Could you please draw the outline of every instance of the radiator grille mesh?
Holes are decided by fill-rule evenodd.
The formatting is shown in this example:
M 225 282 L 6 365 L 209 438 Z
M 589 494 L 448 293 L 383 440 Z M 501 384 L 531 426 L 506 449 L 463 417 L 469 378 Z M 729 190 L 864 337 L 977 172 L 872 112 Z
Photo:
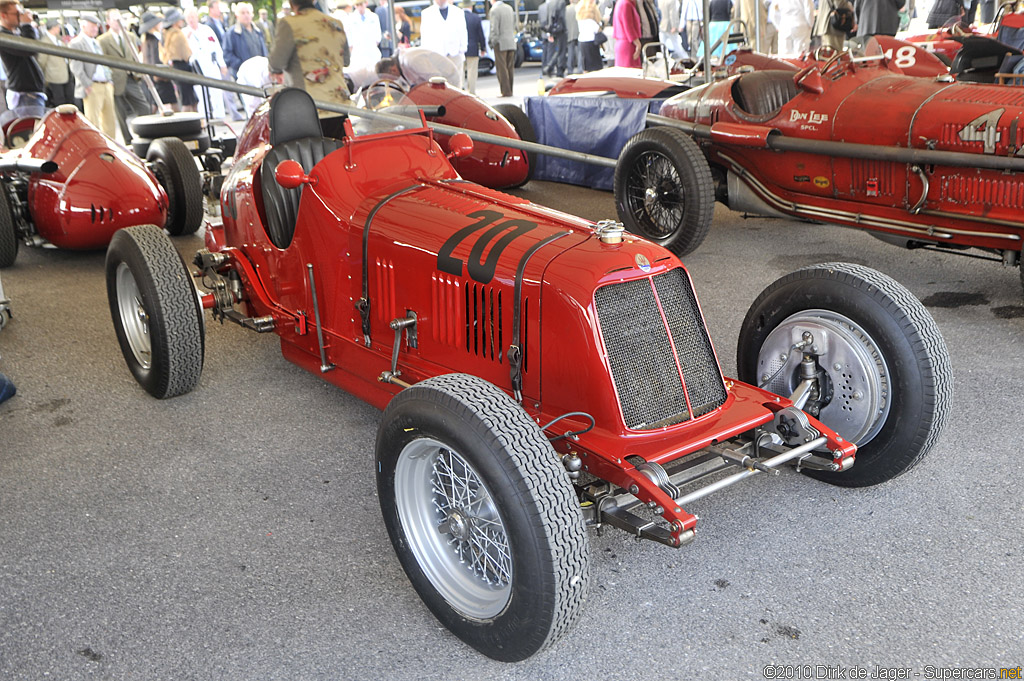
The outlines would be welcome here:
M 724 385 L 688 279 L 683 269 L 676 269 L 652 279 L 633 280 L 605 286 L 596 291 L 595 300 L 601 329 L 625 423 L 631 429 L 645 430 L 683 422 L 691 418 L 679 370 L 683 371 L 696 417 L 723 404 L 726 396 Z M 665 326 L 658 305 L 659 298 L 669 323 L 669 329 Z M 678 367 L 672 349 L 673 340 L 680 354 Z
M 692 287 L 684 270 L 677 269 L 655 277 L 654 282 L 679 358 L 679 364 L 682 368 L 693 416 L 698 417 L 722 405 L 727 395 L 711 342 L 703 322 Z

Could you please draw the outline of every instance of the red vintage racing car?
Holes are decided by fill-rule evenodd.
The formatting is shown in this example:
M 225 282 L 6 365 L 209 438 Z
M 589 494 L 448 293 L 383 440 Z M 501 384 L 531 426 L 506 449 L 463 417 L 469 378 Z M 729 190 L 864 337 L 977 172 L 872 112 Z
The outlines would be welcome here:
M 1015 1 L 1002 2 L 992 23 L 980 26 L 968 26 L 963 24 L 960 17 L 953 18 L 943 27 L 919 35 L 902 35 L 901 39 L 934 54 L 948 65 L 952 66 L 963 48 L 979 41 L 1001 44 L 1007 48 L 1011 49 L 1024 47 L 1024 14 L 1015 11 L 1017 5 Z
M 681 256 L 697 248 L 706 235 L 716 197 L 731 208 L 753 214 L 794 217 L 858 227 L 905 246 L 937 248 L 950 252 L 979 248 L 988 257 L 1012 266 L 1018 263 L 1024 236 L 1024 174 L 1024 127 L 1024 89 L 905 76 L 890 70 L 886 57 L 855 59 L 844 52 L 798 71 L 763 71 L 743 74 L 683 93 L 667 101 L 653 121 L 667 125 L 638 132 L 625 147 L 616 168 L 615 191 L 619 216 L 630 230 L 649 237 Z
M 404 80 L 381 79 L 360 90 L 357 99 L 366 109 L 414 118 L 408 125 L 418 127 L 421 110 L 430 122 L 486 133 L 515 140 L 536 141 L 530 120 L 520 108 L 511 104 L 499 104 L 493 107 L 480 98 L 453 87 L 441 77 L 409 87 Z M 519 187 L 530 180 L 536 162 L 533 153 L 497 144 L 477 143 L 470 155 L 452 160 L 460 175 L 469 180 L 493 188 Z M 236 152 L 240 156 L 257 144 L 265 144 L 269 138 L 269 129 L 263 125 L 246 127 L 239 137 Z M 395 128 L 395 124 L 361 118 L 354 123 L 361 134 Z M 434 139 L 447 151 L 450 135 L 437 132 Z M 262 103 L 257 120 L 265 122 L 267 103 Z
M 0 268 L 13 265 L 21 242 L 33 245 L 49 244 L 65 249 L 94 249 L 107 247 L 116 229 L 148 223 L 164 227 L 173 235 L 192 233 L 202 224 L 203 210 L 200 175 L 192 156 L 180 140 L 171 137 L 153 141 L 144 162 L 90 124 L 73 105 L 62 105 L 38 120 L 13 120 L 6 128 L 9 135 L 26 134 L 23 146 L 0 154 L 0 174 L 4 191 L 0 192 Z
M 381 97 L 370 88 L 371 108 L 378 111 L 413 112 L 418 109 L 427 109 L 427 121 L 509 138 L 515 140 L 536 141 L 530 120 L 519 107 L 507 103 L 490 106 L 483 99 L 451 86 L 441 78 L 409 87 L 402 81 L 379 81 L 385 94 Z M 493 188 L 519 187 L 529 181 L 536 162 L 534 154 L 517 149 L 494 144 L 477 142 L 472 153 L 464 157 L 453 159 L 453 164 L 462 178 Z M 435 138 L 447 152 L 450 135 L 435 132 Z M 397 88 L 396 92 L 390 93 L 388 88 Z
M 697 519 L 685 507 L 709 493 L 788 463 L 832 484 L 851 486 L 873 485 L 905 472 L 925 455 L 938 437 L 949 407 L 951 371 L 942 336 L 921 304 L 890 278 L 861 266 L 835 263 L 802 269 L 770 285 L 749 311 L 739 344 L 740 381 L 723 377 L 686 269 L 672 253 L 609 222 L 594 224 L 460 179 L 427 127 L 362 136 L 322 137 L 313 103 L 305 91 L 283 90 L 249 126 L 268 126 L 271 140 L 237 157 L 221 193 L 223 225 L 211 228 L 190 272 L 164 233 L 152 226 L 118 231 L 107 252 L 106 277 L 112 320 L 128 367 L 144 389 L 161 399 L 189 392 L 199 383 L 206 340 L 203 313 L 278 337 L 286 358 L 385 411 L 377 436 L 376 463 L 379 498 L 387 531 L 411 583 L 437 618 L 463 641 L 496 660 L 523 660 L 558 639 L 582 613 L 588 582 L 588 526 L 611 526 L 676 548 L 693 540 Z M 457 135 L 450 140 L 453 156 L 470 154 L 470 138 Z

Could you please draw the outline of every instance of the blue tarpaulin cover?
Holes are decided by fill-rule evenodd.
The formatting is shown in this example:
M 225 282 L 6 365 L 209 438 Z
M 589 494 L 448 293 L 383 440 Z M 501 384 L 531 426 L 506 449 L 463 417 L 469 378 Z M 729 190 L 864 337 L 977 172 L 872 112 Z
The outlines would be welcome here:
M 534 128 L 539 143 L 565 149 L 588 153 L 615 159 L 630 138 L 645 128 L 645 118 L 649 108 L 660 108 L 661 100 L 637 99 L 622 99 L 611 97 L 534 96 L 525 98 L 524 106 Z M 532 178 L 580 185 L 606 190 L 613 189 L 614 169 L 540 154 Z

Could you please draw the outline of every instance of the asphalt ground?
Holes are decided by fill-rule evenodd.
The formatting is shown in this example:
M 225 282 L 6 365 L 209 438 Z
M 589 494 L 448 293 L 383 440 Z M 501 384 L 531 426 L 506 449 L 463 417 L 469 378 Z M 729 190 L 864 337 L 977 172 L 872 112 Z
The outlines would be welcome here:
M 696 542 L 679 550 L 637 541 L 617 531 L 591 535 L 591 587 L 581 622 L 552 648 L 519 665 L 493 662 L 465 646 L 441 627 L 415 595 L 393 553 L 378 508 L 371 459 L 380 412 L 283 360 L 274 337 L 208 322 L 204 375 L 194 393 L 167 401 L 152 400 L 131 378 L 118 348 L 106 302 L 102 254 L 25 248 L 1 277 L 16 316 L 0 334 L 0 369 L 17 383 L 18 395 L 0 406 L 0 679 L 514 679 L 764 679 L 766 674 L 780 678 L 853 678 L 851 668 L 882 679 L 908 668 L 909 678 L 952 678 L 953 668 L 1014 668 L 1024 663 L 1024 530 L 1021 523 L 1021 377 L 1024 366 L 1024 303 L 1018 272 L 993 263 L 889 246 L 857 230 L 780 220 L 746 219 L 719 206 L 709 238 L 687 259 L 724 371 L 734 373 L 735 342 L 743 315 L 759 291 L 783 274 L 809 263 L 844 260 L 870 265 L 900 280 L 928 305 L 949 345 L 955 376 L 954 410 L 941 441 L 917 468 L 892 482 L 860 490 L 837 489 L 788 470 L 774 478 L 758 477 L 693 504 L 701 519 Z M 529 183 L 519 195 L 596 220 L 615 216 L 611 194 L 547 183 Z M 202 245 L 198 236 L 174 241 L 189 256 Z

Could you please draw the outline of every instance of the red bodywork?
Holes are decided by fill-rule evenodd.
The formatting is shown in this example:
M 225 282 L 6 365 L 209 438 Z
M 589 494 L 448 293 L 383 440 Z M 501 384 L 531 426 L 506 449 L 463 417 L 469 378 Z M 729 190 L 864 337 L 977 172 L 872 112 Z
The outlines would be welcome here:
M 687 88 L 680 83 L 655 77 L 645 77 L 641 68 L 613 67 L 584 74 L 572 75 L 562 79 L 546 93 L 551 96 L 604 93 L 611 93 L 620 98 L 627 99 L 648 99 L 669 96 Z
M 444 106 L 444 115 L 428 117 L 429 121 L 517 140 L 521 138 L 508 120 L 478 97 L 442 82 L 417 84 L 400 100 L 399 105 L 411 104 L 418 106 Z M 500 188 L 520 186 L 528 179 L 530 172 L 527 154 L 521 150 L 482 142 L 475 142 L 474 152 L 469 156 L 452 160 L 454 167 L 464 179 L 493 188 Z M 448 151 L 448 135 L 435 132 L 435 138 L 444 150 Z
M 885 35 L 871 36 L 865 46 L 864 54 L 868 57 L 882 55 L 886 58 L 889 69 L 909 76 L 926 77 L 934 77 L 949 74 L 949 67 L 932 53 L 917 45 Z M 803 66 L 810 65 L 812 61 L 807 61 Z
M 696 136 L 713 168 L 728 185 L 728 204 L 735 209 L 758 213 L 788 215 L 888 232 L 916 243 L 1020 252 L 1024 230 L 1024 188 L 1018 156 L 1024 144 L 1024 90 L 972 83 L 953 83 L 894 74 L 883 60 L 857 62 L 844 58 L 830 64 L 822 74 L 815 65 L 794 77 L 803 87 L 790 83 L 788 102 L 775 101 L 774 110 L 753 114 L 737 105 L 737 97 L 759 98 L 747 88 L 744 79 L 776 74 L 772 99 L 781 100 L 788 76 L 783 71 L 745 74 L 684 93 L 663 104 L 662 115 L 700 125 Z M 769 150 L 769 138 L 810 141 L 805 147 L 816 152 Z M 925 152 L 917 162 L 890 159 L 908 149 L 958 153 L 941 161 Z M 821 143 L 840 142 L 823 154 Z
M 986 31 L 979 30 L 974 26 L 964 27 L 963 25 L 954 23 L 928 33 L 914 36 L 907 36 L 902 39 L 931 53 L 940 54 L 952 62 L 963 45 L 962 41 L 965 36 L 981 36 L 1000 41 L 1005 29 L 1018 30 L 1024 27 L 1024 13 L 1005 11 L 1008 5 L 1004 4 L 1000 9 L 995 21 L 990 25 L 986 25 Z
M 73 108 L 49 112 L 40 122 L 25 147 L 6 153 L 4 158 L 33 159 L 56 162 L 58 169 L 53 173 L 32 173 L 28 179 L 27 197 L 29 218 L 38 235 L 53 245 L 68 249 L 96 249 L 106 247 L 115 231 L 125 227 L 142 224 L 165 225 L 168 199 L 164 190 L 139 158 L 101 133 Z
M 606 243 L 596 236 L 593 223 L 461 180 L 426 129 L 348 138 L 309 172 L 309 183 L 303 187 L 293 239 L 284 250 L 273 245 L 265 232 L 259 170 L 269 147 L 257 143 L 239 154 L 222 190 L 223 225 L 207 232 L 207 248 L 228 258 L 221 271 L 233 270 L 241 276 L 245 315 L 272 318 L 286 358 L 382 409 L 401 388 L 381 380 L 390 367 L 396 334 L 389 322 L 415 314 L 415 342 L 403 335 L 397 365 L 402 381 L 410 383 L 453 371 L 474 374 L 513 394 L 509 345 L 522 347 L 522 406 L 541 424 L 573 411 L 589 412 L 597 423 L 592 431 L 553 443 L 558 451 L 579 453 L 586 470 L 627 490 L 635 484 L 637 498 L 663 508 L 674 544 L 696 524 L 696 517 L 675 505 L 666 493 L 638 470 L 627 456 L 664 463 L 771 422 L 775 413 L 791 404 L 788 400 L 721 376 L 711 346 L 711 383 L 718 382 L 723 396 L 721 405 L 676 425 L 626 427 L 595 299 L 597 290 L 623 282 L 635 282 L 649 293 L 653 278 L 666 273 L 690 284 L 678 258 L 648 241 L 627 235 L 621 243 Z M 828 437 L 829 458 L 847 464 L 856 449 L 812 418 L 811 423 Z M 588 421 L 573 416 L 559 421 L 551 432 L 583 430 Z M 266 126 L 258 111 L 242 139 Z M 313 314 L 318 308 L 325 355 L 322 359 Z M 522 312 L 520 338 L 514 338 L 514 310 Z M 705 334 L 703 319 L 694 303 L 694 324 Z M 674 357 L 680 376 L 689 371 L 681 356 Z M 213 293 L 203 303 L 214 308 Z
M 507 119 L 479 98 L 451 87 L 446 82 L 418 84 L 394 103 L 400 106 L 445 107 L 442 115 L 426 117 L 428 121 L 519 140 L 519 135 Z M 530 173 L 529 161 L 525 152 L 509 147 L 477 142 L 471 155 L 453 160 L 453 165 L 463 178 L 492 188 L 518 187 L 528 180 Z M 236 154 L 240 157 L 256 145 L 269 143 L 269 129 L 266 123 L 266 114 L 269 104 L 264 102 L 253 117 L 254 125 L 247 125 L 237 141 Z M 449 135 L 436 132 L 435 139 L 447 153 Z
M 667 98 L 689 89 L 691 83 L 701 84 L 701 76 L 697 73 L 695 82 L 673 74 L 673 79 L 666 79 L 644 74 L 641 68 L 611 67 L 589 73 L 568 76 L 557 83 L 548 91 L 548 95 L 580 95 L 611 94 L 622 99 L 644 99 Z M 948 73 L 948 68 L 936 57 L 925 50 L 888 36 L 872 36 L 865 45 L 865 54 L 869 56 L 886 55 L 888 67 L 895 72 L 916 76 L 932 77 Z M 715 78 L 721 78 L 752 70 L 796 70 L 818 62 L 811 53 L 798 58 L 786 58 L 754 52 L 750 47 L 740 47 L 727 54 L 721 66 L 714 69 Z

